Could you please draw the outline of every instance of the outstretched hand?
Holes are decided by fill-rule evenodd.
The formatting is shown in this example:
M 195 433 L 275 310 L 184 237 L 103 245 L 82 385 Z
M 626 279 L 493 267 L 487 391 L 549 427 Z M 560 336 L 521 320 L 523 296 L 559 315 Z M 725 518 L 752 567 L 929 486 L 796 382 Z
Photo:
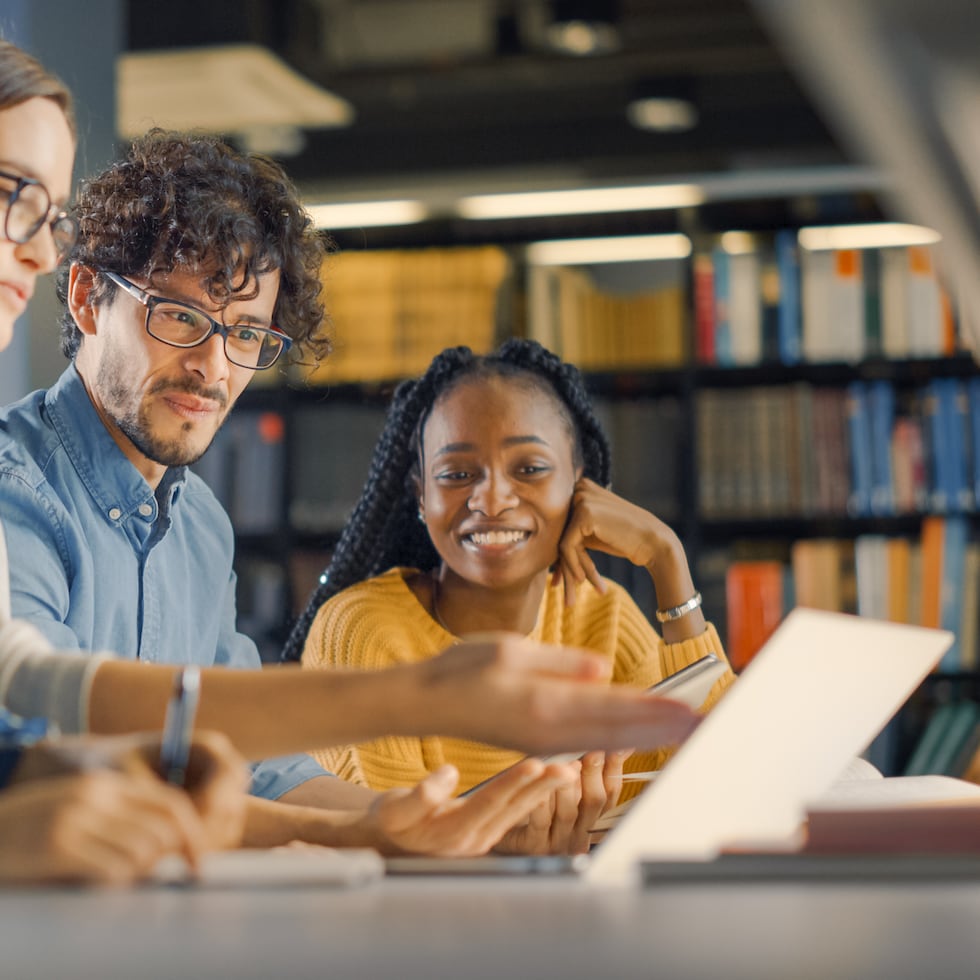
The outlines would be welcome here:
M 378 797 L 369 810 L 368 819 L 376 824 L 380 850 L 388 854 L 411 853 L 455 857 L 474 856 L 486 853 L 516 824 L 523 824 L 539 805 L 547 805 L 553 793 L 575 785 L 578 776 L 577 765 L 546 763 L 530 758 L 507 770 L 472 794 L 462 797 L 454 797 L 459 772 L 452 766 L 443 766 L 412 789 L 394 789 Z
M 651 749 L 681 743 L 699 723 L 700 717 L 682 703 L 655 697 L 624 685 L 608 685 L 610 664 L 595 654 L 574 648 L 538 644 L 514 634 L 500 633 L 474 637 L 411 669 L 421 671 L 426 703 L 433 706 L 432 730 L 540 755 L 592 749 L 606 751 L 631 747 Z

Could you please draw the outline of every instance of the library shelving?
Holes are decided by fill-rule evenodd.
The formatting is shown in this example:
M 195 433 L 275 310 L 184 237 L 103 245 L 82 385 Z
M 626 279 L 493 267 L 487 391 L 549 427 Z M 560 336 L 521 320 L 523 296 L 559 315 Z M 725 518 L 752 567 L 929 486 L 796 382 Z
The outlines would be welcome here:
M 336 345 L 333 357 L 313 374 L 291 371 L 247 392 L 199 467 L 227 506 L 236 528 L 242 623 L 273 660 L 291 619 L 313 587 L 362 484 L 387 403 L 399 379 L 420 372 L 441 347 L 460 342 L 487 351 L 507 335 L 533 336 L 583 369 L 614 449 L 614 488 L 672 524 L 684 541 L 709 614 L 725 636 L 740 621 L 734 602 L 775 608 L 777 617 L 798 600 L 955 628 L 958 649 L 902 715 L 902 726 L 876 758 L 885 770 L 900 771 L 929 712 L 927 706 L 973 698 L 978 684 L 977 639 L 980 551 L 971 538 L 980 492 L 980 374 L 972 356 L 956 348 L 951 305 L 942 290 L 929 245 L 806 251 L 790 233 L 755 229 L 725 252 L 726 233 L 698 228 L 691 255 L 626 264 L 536 265 L 528 256 L 530 233 L 498 228 L 476 242 L 443 227 L 441 241 L 346 252 L 327 261 L 324 289 Z M 611 558 L 601 563 L 651 615 L 657 601 L 647 576 Z M 768 627 L 755 623 L 747 645 L 734 634 L 725 639 L 736 660 L 749 658 Z M 837 598 L 806 594 L 807 582 L 828 583 L 834 566 Z M 926 570 L 929 578 L 931 620 L 922 619 Z M 762 598 L 760 581 L 779 594 Z

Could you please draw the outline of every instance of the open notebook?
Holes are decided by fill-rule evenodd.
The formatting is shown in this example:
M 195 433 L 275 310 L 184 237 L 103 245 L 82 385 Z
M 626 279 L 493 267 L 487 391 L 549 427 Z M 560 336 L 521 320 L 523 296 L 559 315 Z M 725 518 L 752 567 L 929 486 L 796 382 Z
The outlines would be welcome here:
M 784 843 L 797 833 L 808 804 L 827 790 L 853 759 L 865 748 L 938 661 L 953 639 L 950 633 L 801 608 L 791 612 L 725 696 L 585 861 L 551 862 L 547 868 L 507 858 L 507 867 L 528 873 L 559 869 L 581 873 L 594 882 L 625 883 L 633 880 L 644 860 L 705 860 L 734 842 Z M 451 871 L 452 861 L 407 859 L 389 864 L 389 871 Z M 466 872 L 502 873 L 491 856 L 458 867 Z

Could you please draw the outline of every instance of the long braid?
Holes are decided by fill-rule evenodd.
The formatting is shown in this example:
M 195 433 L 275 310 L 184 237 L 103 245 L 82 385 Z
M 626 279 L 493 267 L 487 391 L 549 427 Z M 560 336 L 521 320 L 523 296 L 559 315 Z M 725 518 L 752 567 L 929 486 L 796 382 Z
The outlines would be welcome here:
M 546 382 L 567 421 L 585 475 L 606 487 L 610 478 L 610 446 L 591 404 L 580 372 L 534 341 L 512 339 L 493 354 L 478 358 L 468 347 L 448 348 L 436 356 L 420 379 L 403 382 L 395 392 L 381 436 L 375 448 L 366 484 L 342 533 L 328 567 L 289 636 L 280 658 L 285 661 L 300 660 L 307 635 L 321 604 L 344 589 L 398 565 L 429 571 L 441 562 L 423 523 L 418 520 L 418 503 L 415 484 L 422 430 L 434 405 L 464 380 L 497 376 L 510 378 L 539 387 Z
M 417 463 L 417 435 L 427 413 L 453 378 L 467 371 L 476 359 L 468 347 L 444 349 L 432 362 L 423 376 L 416 380 L 403 382 L 396 390 L 373 456 L 364 488 L 343 530 L 328 567 L 292 630 L 281 655 L 283 661 L 299 660 L 310 628 L 321 605 L 328 599 L 349 586 L 379 573 L 396 564 L 406 564 L 425 569 L 433 567 L 439 559 L 417 514 L 418 506 L 411 478 Z

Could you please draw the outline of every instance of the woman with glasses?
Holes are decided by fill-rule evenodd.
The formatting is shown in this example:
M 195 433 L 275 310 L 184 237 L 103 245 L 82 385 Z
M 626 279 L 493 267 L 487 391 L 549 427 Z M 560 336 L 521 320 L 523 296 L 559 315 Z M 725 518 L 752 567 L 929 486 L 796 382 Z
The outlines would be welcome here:
M 162 782 L 153 772 L 161 750 L 158 737 L 115 739 L 86 736 L 29 743 L 19 719 L 0 715 L 0 883 L 51 881 L 93 881 L 123 883 L 148 874 L 161 856 L 179 852 L 193 862 L 218 834 L 226 843 L 236 842 L 244 813 L 244 765 L 222 737 L 198 736 L 194 748 L 190 788 L 199 808 L 183 792 Z M 38 276 L 51 271 L 75 241 L 76 225 L 63 209 L 70 192 L 75 136 L 70 94 L 30 56 L 8 42 L 0 41 L 0 340 L 0 351 L 9 345 L 16 320 L 31 297 Z M 27 624 L 11 620 L 4 538 L 0 526 L 0 684 L 6 683 L 19 664 L 40 659 L 49 684 L 85 687 L 93 667 L 77 657 L 51 654 L 46 641 Z

